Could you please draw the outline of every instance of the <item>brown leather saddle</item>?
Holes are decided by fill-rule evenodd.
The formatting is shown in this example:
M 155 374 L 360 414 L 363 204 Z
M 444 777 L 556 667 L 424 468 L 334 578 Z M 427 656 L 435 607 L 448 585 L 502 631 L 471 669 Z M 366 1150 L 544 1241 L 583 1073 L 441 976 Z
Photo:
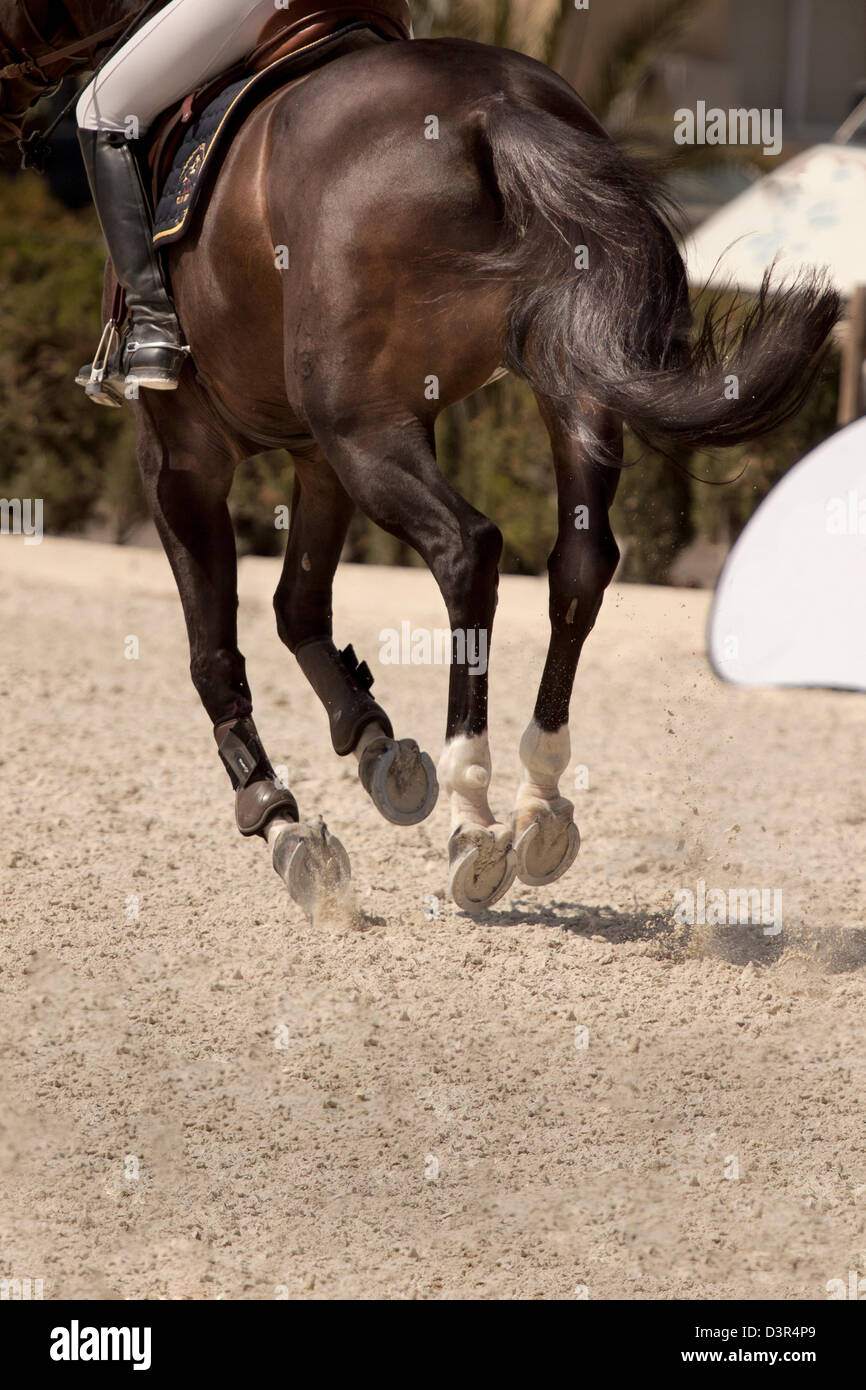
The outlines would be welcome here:
M 355 3 L 322 4 L 320 0 L 291 0 L 276 12 L 262 31 L 255 49 L 241 62 L 187 96 L 177 107 L 171 108 L 153 125 L 147 154 L 154 207 L 159 208 L 161 196 L 172 176 L 178 183 L 176 221 L 156 230 L 155 243 L 161 247 L 179 239 L 186 231 L 204 186 L 205 162 L 212 171 L 245 116 L 267 96 L 313 68 L 369 42 L 411 38 L 411 18 L 407 0 L 359 0 Z M 198 141 L 187 162 L 190 170 L 176 165 L 195 122 L 210 111 L 217 111 L 215 126 L 204 141 Z M 219 110 L 220 97 L 225 97 L 224 110 Z

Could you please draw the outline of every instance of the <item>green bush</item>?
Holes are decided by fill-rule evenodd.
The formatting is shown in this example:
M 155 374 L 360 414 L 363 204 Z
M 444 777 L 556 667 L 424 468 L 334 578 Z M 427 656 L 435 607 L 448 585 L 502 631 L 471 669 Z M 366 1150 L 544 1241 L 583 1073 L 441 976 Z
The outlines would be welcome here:
M 507 572 L 536 574 L 544 570 L 555 533 L 556 519 L 555 481 L 548 437 L 529 387 L 511 376 L 489 385 L 484 391 L 444 412 L 438 423 L 437 446 L 439 461 L 445 475 L 470 502 L 497 523 L 505 538 L 502 567 Z
M 145 511 L 134 456 L 134 438 L 129 412 L 94 408 L 73 381 L 76 370 L 93 356 L 100 334 L 100 307 L 104 251 L 98 224 L 92 211 L 72 213 L 52 198 L 43 182 L 34 176 L 4 179 L 0 191 L 0 428 L 3 440 L 0 483 L 3 495 L 44 498 L 46 530 L 56 533 L 79 530 L 92 520 L 107 521 L 115 538 L 121 541 Z

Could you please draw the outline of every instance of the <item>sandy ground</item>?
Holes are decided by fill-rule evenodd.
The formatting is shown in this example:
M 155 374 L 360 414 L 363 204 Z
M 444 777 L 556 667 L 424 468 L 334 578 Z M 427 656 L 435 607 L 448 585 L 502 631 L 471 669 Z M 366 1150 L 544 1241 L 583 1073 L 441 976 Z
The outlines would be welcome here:
M 244 842 L 234 830 L 231 792 L 189 679 L 181 610 L 162 554 L 48 539 L 38 548 L 0 538 L 3 665 L 0 1017 L 0 1277 L 43 1278 L 46 1298 L 827 1298 L 826 1281 L 866 1271 L 863 862 L 866 846 L 865 701 L 832 692 L 743 692 L 717 684 L 703 656 L 707 594 L 627 587 L 611 590 L 584 657 L 572 717 L 574 762 L 587 765 L 590 788 L 573 792 L 585 843 L 569 876 L 545 889 L 517 888 L 479 922 L 462 917 L 445 899 L 447 808 L 403 831 L 378 818 L 349 763 L 332 755 L 324 715 L 276 637 L 270 606 L 276 563 L 250 559 L 241 566 L 241 628 L 260 729 L 274 762 L 286 764 L 304 814 L 321 812 L 350 852 L 365 930 L 326 920 L 313 929 L 289 900 L 261 842 Z M 445 712 L 446 669 L 378 665 L 380 627 L 445 623 L 427 572 L 343 568 L 337 582 L 337 635 L 369 660 L 399 735 L 413 735 L 438 757 Z M 504 580 L 492 660 L 493 805 L 505 815 L 517 783 L 516 745 L 530 712 L 546 639 L 544 583 Z M 675 893 L 702 880 L 725 888 L 759 886 L 783 891 L 784 928 L 683 926 L 673 920 Z M 127 636 L 139 637 L 139 659 L 124 658 Z

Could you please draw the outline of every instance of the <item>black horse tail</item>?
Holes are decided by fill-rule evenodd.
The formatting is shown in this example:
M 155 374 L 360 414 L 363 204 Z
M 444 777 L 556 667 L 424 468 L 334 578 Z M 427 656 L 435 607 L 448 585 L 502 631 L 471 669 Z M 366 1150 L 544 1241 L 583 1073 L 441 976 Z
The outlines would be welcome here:
M 821 365 L 825 342 L 840 314 L 840 299 L 820 274 L 808 273 L 778 290 L 767 273 L 757 299 L 735 310 L 730 296 L 715 296 L 697 331 L 694 326 L 684 266 L 671 230 L 672 207 L 643 170 L 600 131 L 584 130 L 541 109 L 500 96 L 485 104 L 482 124 L 502 207 L 503 231 L 498 246 L 473 258 L 477 274 L 506 275 L 513 286 L 503 363 L 546 396 L 573 398 L 582 393 L 614 410 L 643 441 L 665 448 L 726 446 L 760 435 L 778 426 L 800 408 Z

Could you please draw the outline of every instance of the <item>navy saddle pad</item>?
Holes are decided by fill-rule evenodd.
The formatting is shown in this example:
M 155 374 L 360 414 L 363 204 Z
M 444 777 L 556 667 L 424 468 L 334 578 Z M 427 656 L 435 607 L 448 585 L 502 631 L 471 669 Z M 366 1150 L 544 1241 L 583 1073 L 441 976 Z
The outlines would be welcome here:
M 154 219 L 154 244 L 161 249 L 181 239 L 189 229 L 209 175 L 218 168 L 220 160 L 241 123 L 260 102 L 284 85 L 329 60 L 373 43 L 400 41 L 379 31 L 367 21 L 349 24 L 279 59 L 258 73 L 245 75 L 220 91 L 208 105 L 189 121 L 159 198 Z

